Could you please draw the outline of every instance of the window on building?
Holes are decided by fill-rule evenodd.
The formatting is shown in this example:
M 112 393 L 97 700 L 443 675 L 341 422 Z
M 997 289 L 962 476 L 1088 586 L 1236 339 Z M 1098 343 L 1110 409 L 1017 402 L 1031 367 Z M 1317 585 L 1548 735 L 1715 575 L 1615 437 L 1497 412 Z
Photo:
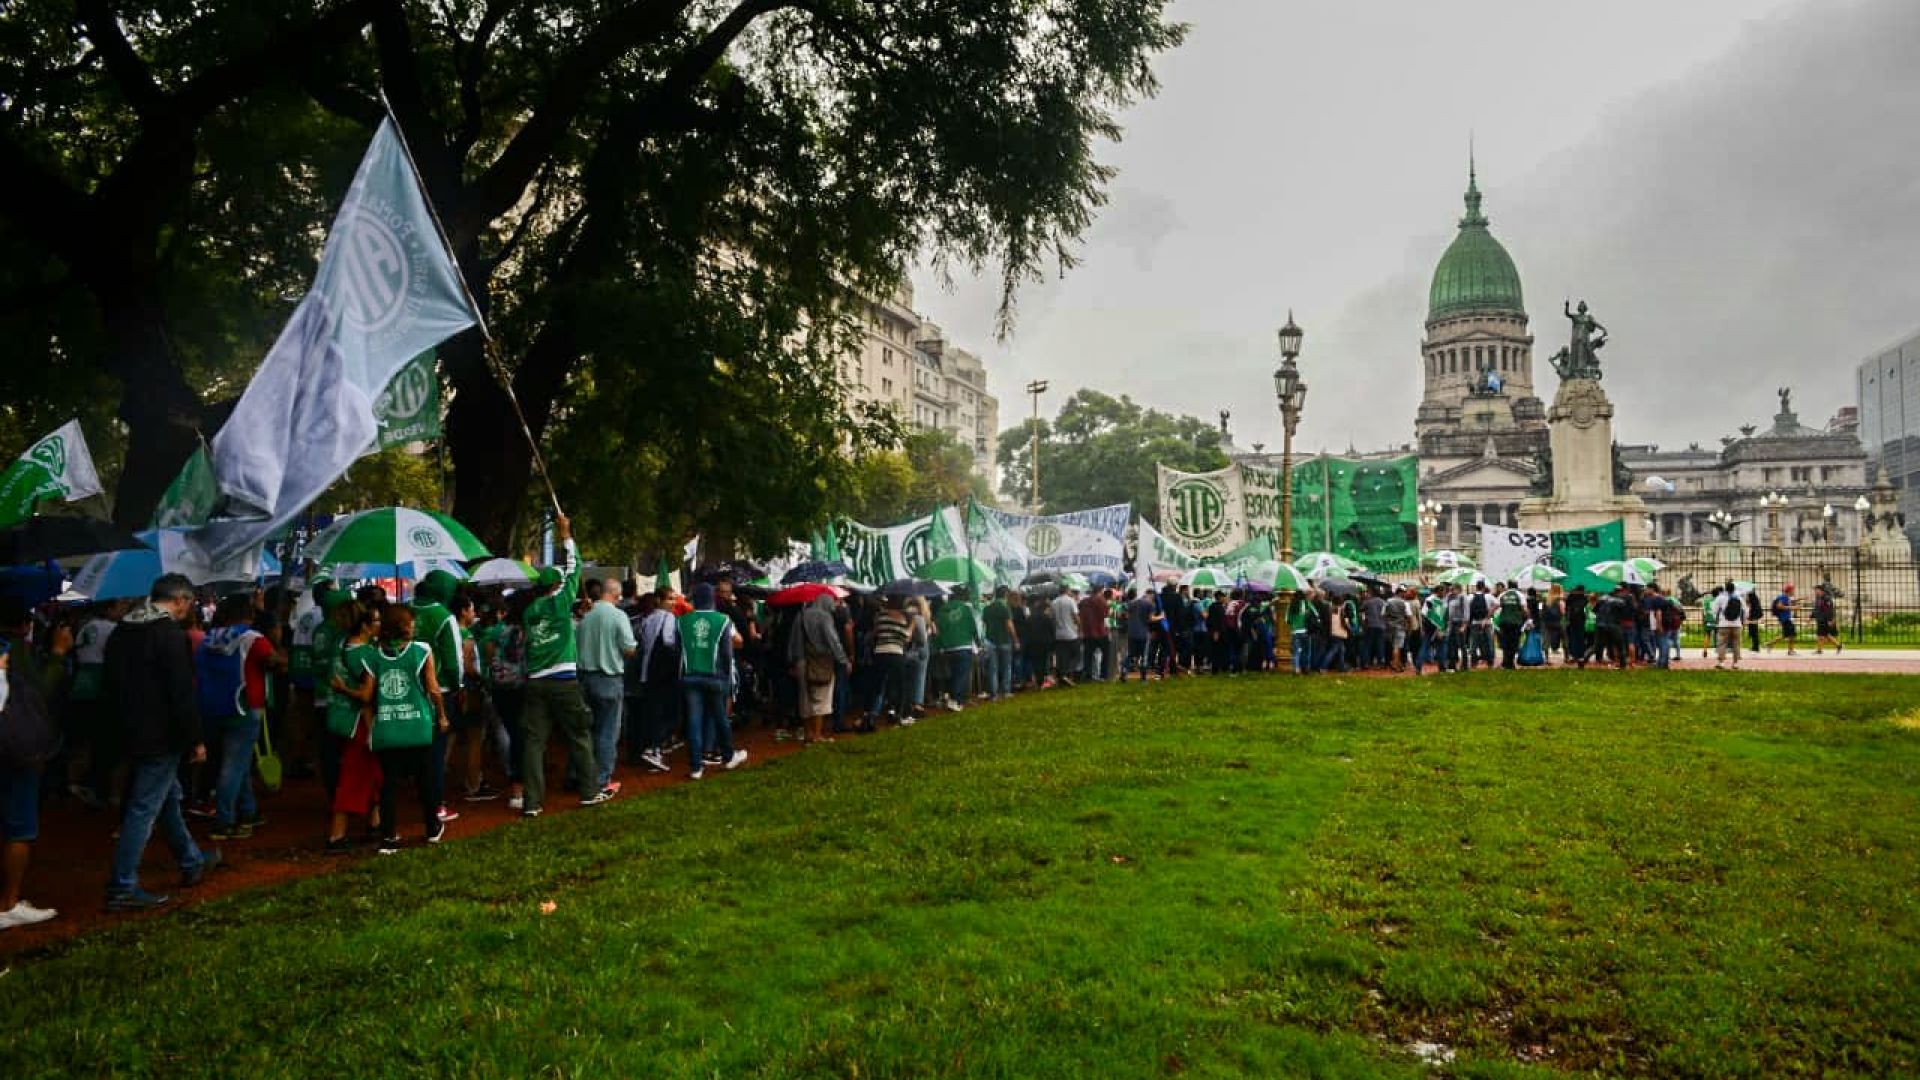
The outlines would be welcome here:
M 893 363 L 893 358 L 894 354 L 892 348 L 883 348 L 883 366 L 891 367 Z
M 1779 478 L 1780 469 L 1776 467 L 1767 467 L 1762 469 L 1762 483 L 1769 483 L 1777 482 Z
M 1812 479 L 1812 467 L 1793 467 L 1790 471 L 1790 479 L 1794 482 L 1806 482 Z
M 882 378 L 882 389 L 885 394 L 890 395 L 893 393 L 893 381 L 889 378 Z

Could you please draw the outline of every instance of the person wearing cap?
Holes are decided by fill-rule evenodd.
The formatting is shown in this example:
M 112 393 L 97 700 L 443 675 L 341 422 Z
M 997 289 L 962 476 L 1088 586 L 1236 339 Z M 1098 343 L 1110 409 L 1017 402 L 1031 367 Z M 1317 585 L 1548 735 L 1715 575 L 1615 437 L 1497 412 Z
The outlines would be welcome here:
M 527 683 L 523 708 L 523 817 L 538 817 L 544 809 L 546 746 L 551 735 L 557 728 L 581 777 L 590 783 L 582 792 L 582 806 L 598 805 L 613 797 L 613 792 L 591 789 L 590 781 L 598 774 L 591 733 L 591 717 L 579 687 L 577 667 L 577 639 L 571 612 L 579 590 L 579 560 L 568 517 L 555 515 L 554 532 L 563 550 L 561 567 L 540 567 L 532 589 L 535 595 L 525 610 Z
M 1797 655 L 1795 648 L 1797 632 L 1794 619 L 1795 587 L 1792 582 L 1787 582 L 1772 602 L 1770 612 L 1778 622 L 1779 633 L 1767 639 L 1762 646 L 1762 651 L 1770 651 L 1774 644 L 1785 641 L 1788 656 Z
M 1837 654 L 1844 648 L 1838 636 L 1836 607 L 1830 584 L 1824 581 L 1817 584 L 1813 608 L 1813 617 L 1816 628 L 1816 655 L 1823 655 L 1825 645 L 1830 642 Z
M 442 794 L 442 802 L 436 809 L 438 820 L 445 824 L 460 815 L 444 803 L 449 743 L 454 733 L 469 733 L 475 722 L 464 693 L 463 636 L 461 626 L 449 606 L 458 589 L 459 580 L 445 570 L 435 569 L 421 579 L 414 591 L 415 640 L 427 646 L 433 655 L 435 671 L 444 700 L 449 730 L 434 729 L 428 767 L 433 771 L 433 790 Z M 474 794 L 470 784 L 468 794 Z

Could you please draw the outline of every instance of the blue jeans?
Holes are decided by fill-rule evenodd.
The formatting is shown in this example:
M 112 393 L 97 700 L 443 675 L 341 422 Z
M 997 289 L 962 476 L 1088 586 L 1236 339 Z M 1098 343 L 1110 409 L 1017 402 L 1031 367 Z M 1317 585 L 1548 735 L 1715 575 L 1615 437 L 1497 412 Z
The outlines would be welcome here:
M 593 741 L 597 771 L 593 792 L 603 790 L 611 783 L 617 758 L 624 703 L 624 682 L 622 676 L 599 673 L 580 672 L 579 679 L 592 719 L 591 737 Z
M 1290 635 L 1291 649 L 1291 665 L 1295 674 L 1303 675 L 1309 673 L 1311 666 L 1311 635 L 1307 630 L 1293 630 Z
M 956 649 L 945 652 L 948 675 L 948 691 L 957 704 L 964 704 L 969 698 L 974 657 L 971 649 Z
M 1011 695 L 1014 682 L 1014 650 L 1011 642 L 988 645 L 987 662 L 988 686 L 990 695 L 996 700 L 1001 700 Z
M 1655 649 L 1655 662 L 1658 667 L 1664 668 L 1670 666 L 1673 642 L 1672 636 L 1662 631 L 1654 631 L 1653 636 L 1653 642 Z
M 241 821 L 249 821 L 259 816 L 251 781 L 251 769 L 254 751 L 264 714 L 262 710 L 249 710 L 244 716 L 209 719 L 209 726 L 217 727 L 220 733 L 221 759 L 215 785 L 216 818 L 222 827 L 230 827 Z
M 729 680 L 716 676 L 684 675 L 681 681 L 688 745 L 692 771 L 702 770 L 705 751 L 710 748 L 718 752 L 723 759 L 730 759 L 733 753 L 731 726 L 728 714 Z
M 918 707 L 924 704 L 930 653 L 924 649 L 918 653 L 908 653 L 905 663 L 908 669 L 908 686 L 912 706 Z
M 138 872 L 141 860 L 156 823 L 184 874 L 198 870 L 204 861 L 184 822 L 181 809 L 182 792 L 178 777 L 182 756 L 176 753 L 133 759 L 129 773 L 119 839 L 116 841 L 107 892 L 109 897 L 131 893 L 138 888 Z

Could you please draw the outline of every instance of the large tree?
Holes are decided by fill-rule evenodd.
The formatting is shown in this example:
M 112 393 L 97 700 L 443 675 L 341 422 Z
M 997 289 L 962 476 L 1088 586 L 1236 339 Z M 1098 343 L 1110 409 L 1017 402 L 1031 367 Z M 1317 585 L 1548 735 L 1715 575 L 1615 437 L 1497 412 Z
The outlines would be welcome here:
M 1040 486 L 1044 512 L 1053 514 L 1130 501 L 1138 513 L 1158 519 L 1156 463 L 1190 472 L 1223 468 L 1229 461 L 1219 447 L 1219 430 L 1199 418 L 1144 408 L 1125 396 L 1116 397 L 1083 388 L 1068 398 L 1053 421 L 1039 421 Z M 1035 426 L 1031 423 L 1003 431 L 998 442 L 998 458 L 1002 468 L 1002 492 L 1023 507 L 1032 502 L 1032 457 Z
M 0 212 L 0 240 L 29 259 L 41 288 L 90 300 L 99 344 L 74 364 L 113 379 L 132 445 L 119 503 L 124 520 L 142 518 L 218 399 L 236 393 L 235 352 L 254 362 L 310 270 L 316 231 L 383 108 L 374 88 L 384 89 L 500 348 L 467 334 L 441 350 L 453 396 L 447 427 L 458 514 L 501 545 L 529 504 L 532 459 L 519 423 L 544 444 L 561 491 L 595 526 L 657 542 L 700 526 L 753 547 L 823 515 L 854 451 L 898 436 L 888 417 L 848 407 L 832 361 L 852 335 L 851 298 L 885 291 L 912 254 L 928 249 L 961 266 L 998 265 L 1008 288 L 1066 254 L 1099 205 L 1109 172 L 1094 158 L 1097 141 L 1119 136 L 1112 110 L 1153 90 L 1150 58 L 1180 40 L 1160 0 L 961 0 L 908 4 L 842 0 L 412 0 L 349 0 L 321 9 L 273 2 L 22 0 L 0 16 L 5 105 L 0 160 L 31 183 Z M 197 394 L 187 327 L 200 332 L 213 395 Z M 49 328 L 45 340 L 87 341 Z

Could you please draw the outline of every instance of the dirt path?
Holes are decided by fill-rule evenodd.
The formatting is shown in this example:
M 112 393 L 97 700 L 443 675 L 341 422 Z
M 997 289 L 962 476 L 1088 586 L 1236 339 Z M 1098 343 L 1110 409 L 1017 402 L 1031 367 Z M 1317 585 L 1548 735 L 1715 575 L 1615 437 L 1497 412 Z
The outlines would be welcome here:
M 345 861 L 375 856 L 372 846 L 360 846 L 347 855 L 328 855 L 322 850 L 328 821 L 326 794 L 317 779 L 289 780 L 280 792 L 260 798 L 265 824 L 248 840 L 215 843 L 204 838 L 213 823 L 189 819 L 189 828 L 202 848 L 219 847 L 226 861 L 194 889 L 177 889 L 178 870 L 160 836 L 151 839 L 141 873 L 144 888 L 173 898 L 164 908 L 141 914 L 109 914 L 104 909 L 104 890 L 119 812 L 87 809 L 63 793 L 48 797 L 23 894 L 36 905 L 58 909 L 58 917 L 44 924 L 0 932 L 0 962 L 22 958 L 108 924 L 166 917 L 173 911 L 247 889 L 266 887 L 326 872 Z M 520 821 L 518 812 L 508 811 L 504 797 L 483 804 L 458 802 L 450 804 L 462 816 L 448 825 L 447 843 Z M 744 770 L 801 750 L 801 743 L 774 740 L 770 729 L 735 730 L 736 744 L 751 753 Z M 616 770 L 623 800 L 686 781 L 683 750 L 671 775 L 623 767 Z M 581 812 L 576 798 L 559 790 L 563 754 L 557 749 L 550 757 L 547 813 Z M 410 796 L 402 799 L 403 834 L 411 845 L 421 841 Z M 711 768 L 701 783 L 727 782 L 731 774 Z

